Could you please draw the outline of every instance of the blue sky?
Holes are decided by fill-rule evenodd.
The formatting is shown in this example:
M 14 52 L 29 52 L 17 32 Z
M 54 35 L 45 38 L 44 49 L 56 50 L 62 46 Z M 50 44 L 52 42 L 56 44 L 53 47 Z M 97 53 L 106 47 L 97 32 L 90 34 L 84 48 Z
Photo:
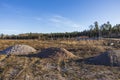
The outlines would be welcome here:
M 104 23 L 108 21 L 113 25 L 115 24 L 119 24 L 120 22 L 120 0 L 0 0 L 0 33 L 9 34 L 16 34 L 30 32 L 46 33 L 57 32 L 64 32 L 81 31 L 89 28 L 89 25 L 93 24 L 96 21 L 100 22 L 98 23 L 100 24 Z

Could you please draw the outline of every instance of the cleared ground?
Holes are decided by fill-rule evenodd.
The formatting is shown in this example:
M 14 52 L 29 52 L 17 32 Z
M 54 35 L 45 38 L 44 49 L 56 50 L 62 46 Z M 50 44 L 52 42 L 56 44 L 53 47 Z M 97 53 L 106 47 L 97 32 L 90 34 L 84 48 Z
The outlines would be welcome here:
M 44 49 L 51 47 L 59 47 L 64 48 L 74 54 L 74 55 L 80 57 L 76 59 L 63 60 L 59 61 L 49 58 L 43 58 L 27 56 L 17 56 L 11 55 L 13 56 L 0 55 L 0 80 L 119 80 L 120 78 L 120 71 L 119 73 L 120 67 L 113 67 L 101 65 L 92 65 L 79 62 L 81 61 L 79 60 L 95 56 L 101 54 L 101 52 L 103 52 L 110 49 L 120 49 L 120 48 L 119 44 L 116 44 L 116 41 L 112 41 L 114 42 L 114 45 L 110 45 L 111 42 L 108 40 L 88 40 L 84 41 L 84 40 L 79 41 L 75 40 L 51 40 L 47 41 L 33 40 L 0 40 L 0 50 L 2 50 L 10 46 L 17 44 L 22 44 L 31 46 L 39 51 L 39 52 Z

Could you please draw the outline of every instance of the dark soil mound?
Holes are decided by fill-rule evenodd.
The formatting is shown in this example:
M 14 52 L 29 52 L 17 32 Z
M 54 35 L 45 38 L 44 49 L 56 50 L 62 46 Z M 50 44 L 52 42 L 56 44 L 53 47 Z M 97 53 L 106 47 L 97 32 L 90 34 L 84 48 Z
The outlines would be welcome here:
M 44 50 L 37 54 L 37 56 L 41 57 L 42 58 L 47 58 L 60 59 L 68 59 L 76 57 L 75 55 L 74 55 L 70 52 L 63 48 L 59 48 L 51 47 L 52 48 L 48 48 Z
M 120 50 L 110 50 L 112 51 L 108 51 L 101 54 L 92 58 L 87 59 L 87 62 L 92 64 L 101 65 L 114 66 L 120 66 Z

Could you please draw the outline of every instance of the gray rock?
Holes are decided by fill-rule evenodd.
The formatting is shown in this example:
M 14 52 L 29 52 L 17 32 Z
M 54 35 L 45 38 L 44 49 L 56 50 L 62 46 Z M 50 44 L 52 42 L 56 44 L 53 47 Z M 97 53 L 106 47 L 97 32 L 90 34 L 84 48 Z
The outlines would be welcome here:
M 15 46 L 11 46 L 2 51 L 2 54 L 6 54 L 10 55 L 8 54 L 20 55 L 24 55 L 29 54 L 37 51 L 34 49 L 34 48 L 27 45 L 13 45 Z

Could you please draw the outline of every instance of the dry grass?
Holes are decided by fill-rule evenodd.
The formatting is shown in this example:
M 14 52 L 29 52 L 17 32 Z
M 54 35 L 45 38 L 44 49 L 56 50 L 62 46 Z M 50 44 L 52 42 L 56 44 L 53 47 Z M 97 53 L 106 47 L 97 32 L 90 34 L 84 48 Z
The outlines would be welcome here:
M 1 61 L 6 58 L 6 55 L 0 55 L 0 61 Z
M 81 45 L 82 47 L 82 45 L 86 46 L 87 45 L 92 45 L 90 46 L 97 45 L 95 46 L 100 45 L 104 44 L 103 43 L 102 39 L 101 41 L 93 40 L 95 41 L 89 40 L 83 41 L 69 40 L 49 40 L 45 41 L 37 40 L 0 40 L 0 48 L 1 50 L 4 49 L 9 46 L 17 44 L 26 44 L 32 46 L 36 48 L 40 47 L 41 48 L 45 48 L 50 46 L 53 47 L 53 46 L 60 47 L 61 46 L 62 47 L 66 47 L 72 45 Z
M 0 55 L 1 56 L 0 67 L 0 80 L 40 80 L 119 80 L 120 78 L 120 74 L 119 70 L 120 68 L 103 66 L 93 65 L 86 64 L 82 63 L 76 62 L 76 60 L 72 60 L 60 61 L 59 64 L 56 60 L 43 58 L 34 57 L 20 56 L 15 56 L 13 55 L 6 58 L 3 57 L 5 57 L 4 55 Z M 38 50 L 40 50 L 51 47 L 61 47 L 66 49 L 71 52 L 75 55 L 81 58 L 85 58 L 100 54 L 100 52 L 103 52 L 109 48 L 112 48 L 106 45 L 108 41 L 100 40 L 88 40 L 84 41 L 68 40 L 51 40 L 47 41 L 35 40 L 0 40 L 0 50 L 2 50 L 10 46 L 17 44 L 23 44 L 31 46 Z
M 2 50 L 10 46 L 17 44 L 23 44 L 31 46 L 38 50 L 40 50 L 51 47 L 59 47 L 64 48 L 76 55 L 80 57 L 86 57 L 91 55 L 92 56 L 101 52 L 105 51 L 108 47 L 104 45 L 105 41 L 101 40 L 97 41 L 99 40 L 87 40 L 85 41 L 81 40 L 83 41 L 71 40 L 49 40 L 45 41 L 39 40 L 0 40 L 0 50 Z

